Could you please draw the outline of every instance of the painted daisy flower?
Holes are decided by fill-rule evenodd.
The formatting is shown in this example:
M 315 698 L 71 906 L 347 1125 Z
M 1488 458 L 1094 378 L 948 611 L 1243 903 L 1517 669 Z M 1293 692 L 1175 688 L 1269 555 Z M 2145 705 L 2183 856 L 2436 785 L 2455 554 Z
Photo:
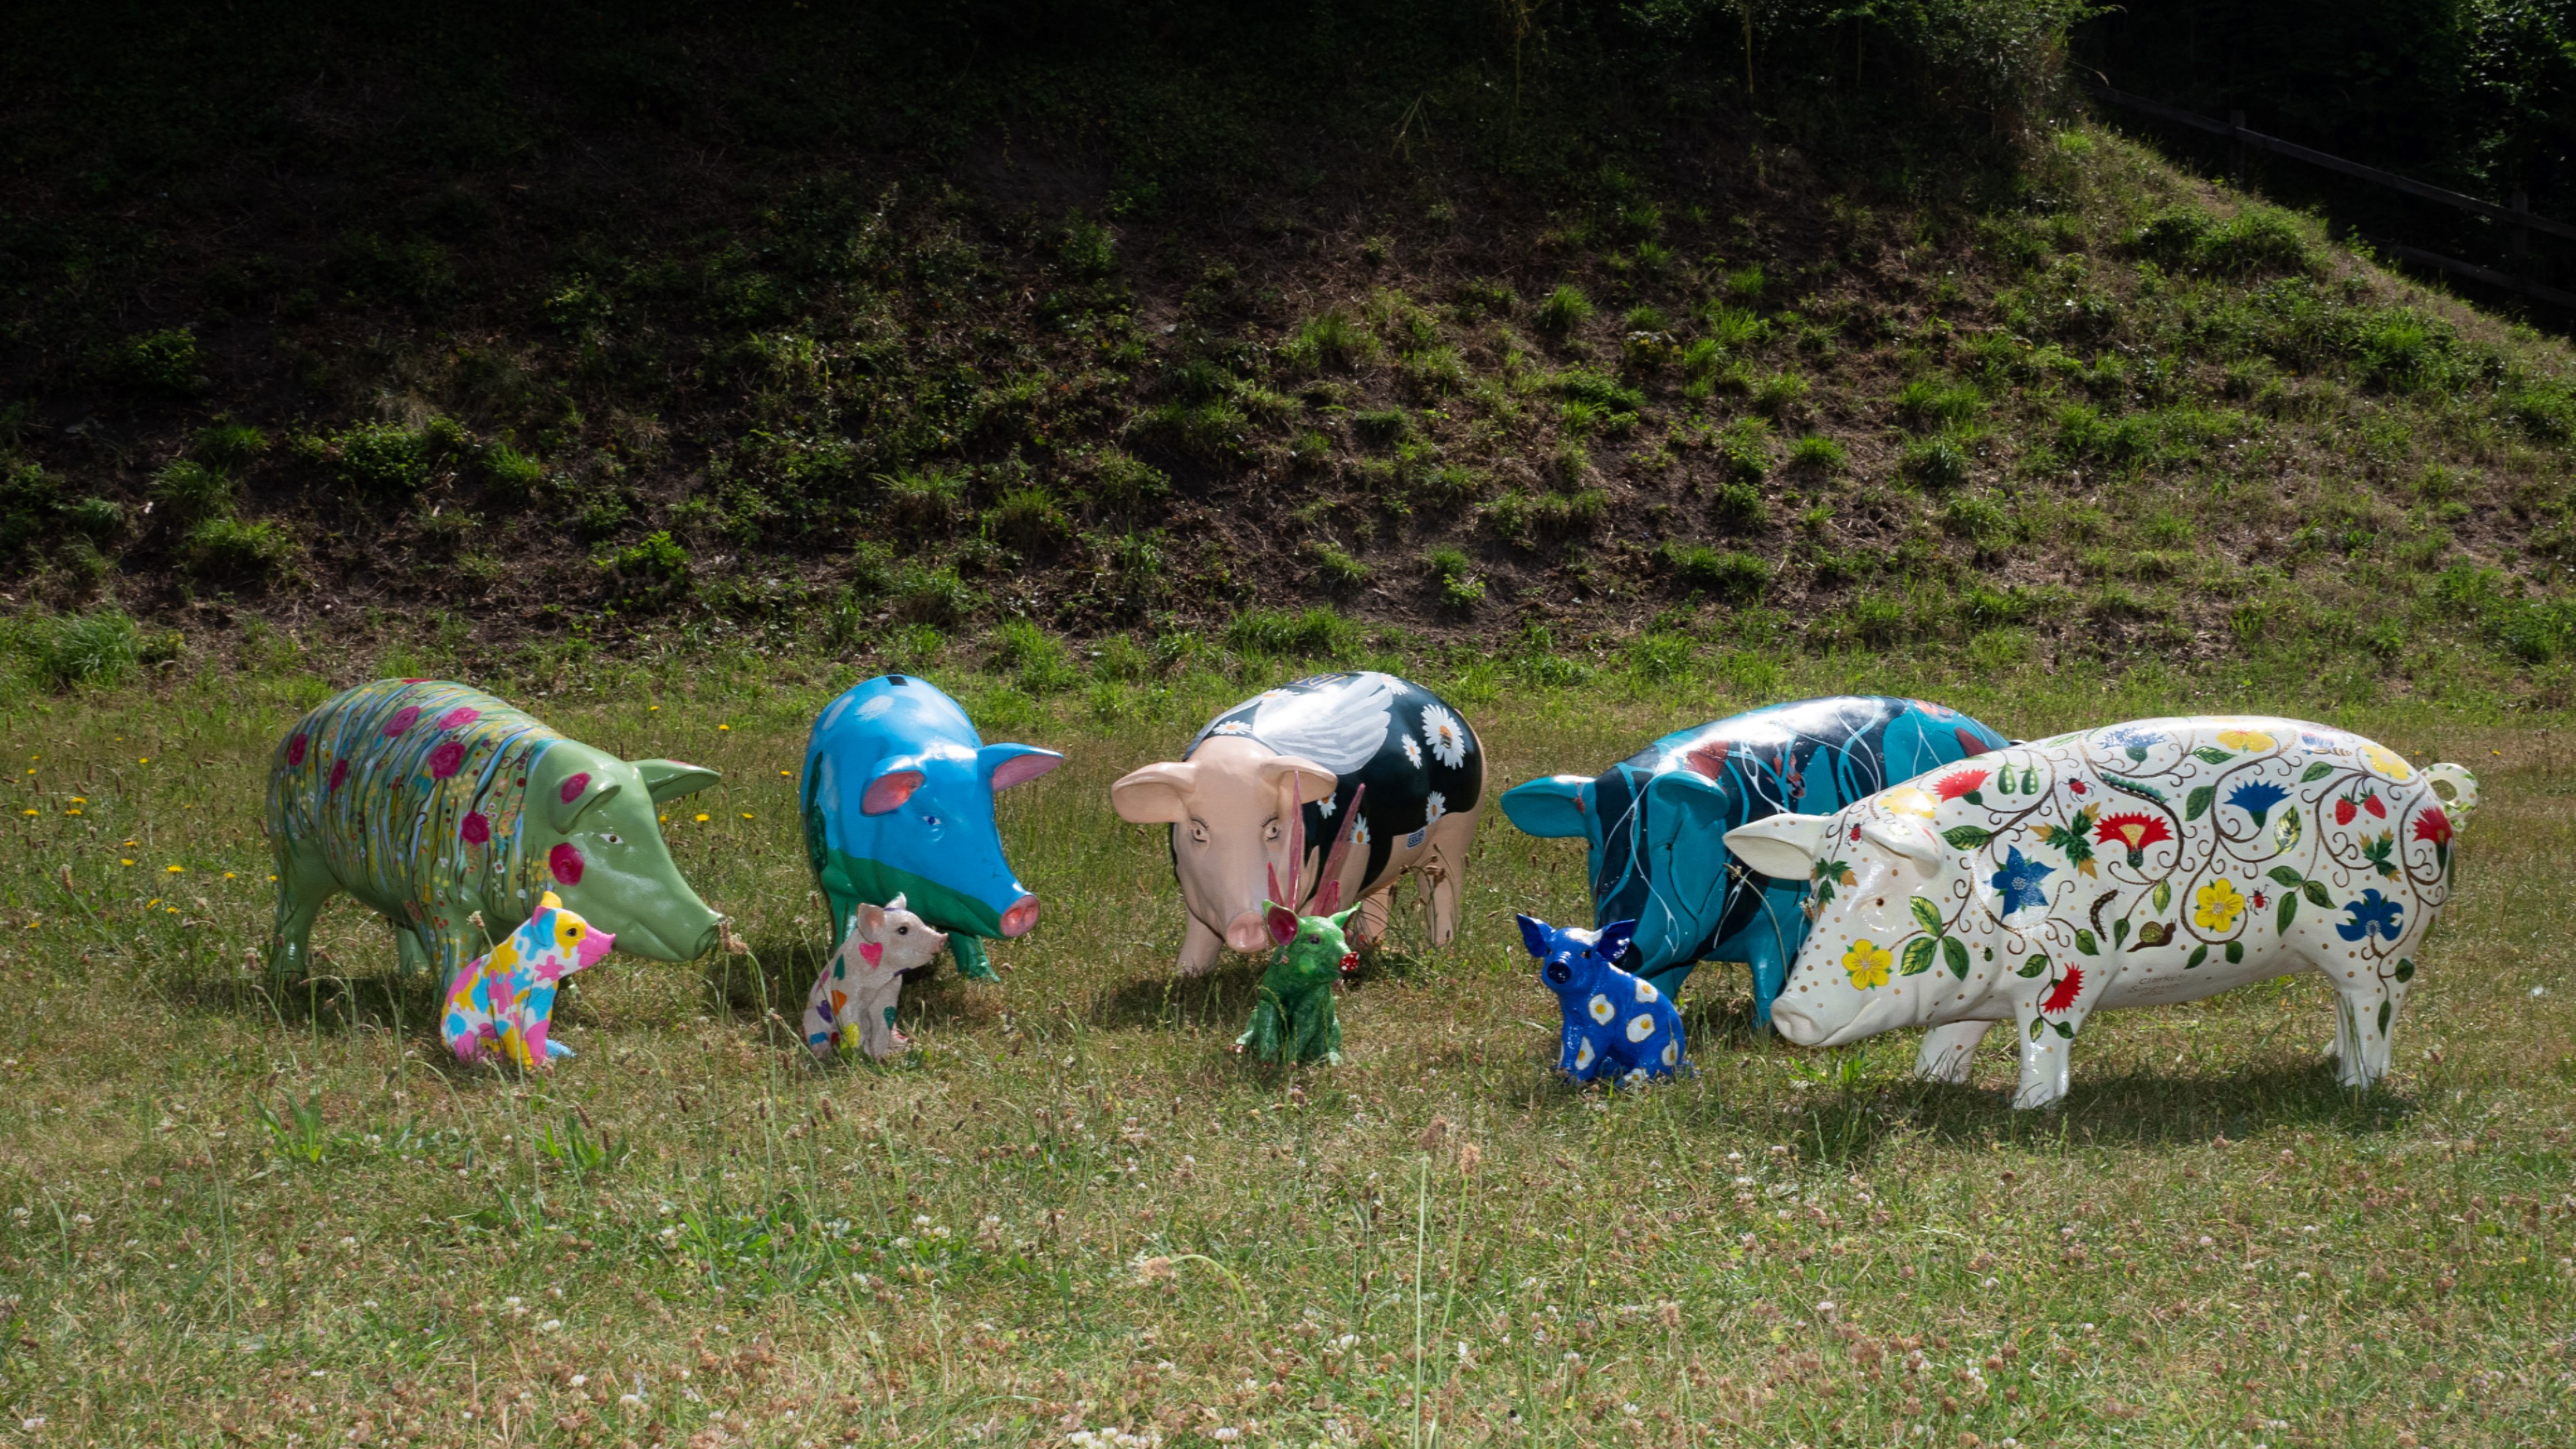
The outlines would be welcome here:
M 1220 723 L 1213 728 L 1211 733 L 1217 735 L 1250 735 L 1253 729 L 1248 721 L 1240 719 L 1232 719 Z
M 1894 957 L 1890 951 L 1864 938 L 1854 940 L 1840 961 L 1855 989 L 1870 989 L 1887 984 Z
M 1423 762 L 1423 753 L 1419 742 L 1412 735 L 1408 734 L 1401 738 L 1401 745 L 1409 763 L 1417 769 L 1421 767 Z
M 1315 802 L 1317 808 L 1320 815 L 1328 819 L 1338 811 L 1338 798 L 1336 794 L 1328 794 Z
M 1365 817 L 1356 817 L 1352 826 L 1351 841 L 1356 845 L 1364 846 L 1370 843 L 1372 836 Z
M 2233 930 L 2247 903 L 2245 898 L 2227 877 L 2218 877 L 2202 887 L 2194 896 L 2195 908 L 2193 919 L 2198 926 L 2213 933 L 2225 934 Z
M 1435 824 L 1446 814 L 1445 797 L 1443 792 L 1433 791 L 1427 797 L 1425 828 Z
M 1452 713 L 1442 706 L 1435 704 L 1424 707 L 1421 717 L 1423 739 L 1432 752 L 1444 765 L 1455 768 L 1463 765 L 1467 741 L 1464 728 Z

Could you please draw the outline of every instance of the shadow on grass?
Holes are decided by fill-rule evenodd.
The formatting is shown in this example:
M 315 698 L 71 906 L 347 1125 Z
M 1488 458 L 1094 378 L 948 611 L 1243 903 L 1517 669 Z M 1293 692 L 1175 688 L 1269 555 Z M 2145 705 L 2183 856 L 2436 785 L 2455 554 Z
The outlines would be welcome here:
M 444 993 L 428 972 L 403 973 L 391 965 L 366 974 L 340 974 L 326 958 L 303 981 L 275 984 L 265 975 L 190 975 L 161 979 L 158 990 L 174 1009 L 194 1014 L 231 1016 L 258 1021 L 299 1033 L 337 1036 L 360 1030 L 396 1032 L 407 1039 L 423 1037 L 435 1042 Z
M 1183 977 L 1174 972 L 1130 981 L 1096 996 L 1090 1014 L 1091 1024 L 1101 1027 L 1174 1028 L 1194 1027 L 1238 1032 L 1249 1017 L 1267 960 L 1256 956 L 1229 956 L 1205 976 Z
M 1921 1138 L 1950 1144 L 2005 1143 L 2024 1145 L 2155 1147 L 2241 1140 L 2280 1126 L 2364 1137 L 2394 1130 L 2419 1110 L 2414 1097 L 2381 1087 L 2357 1094 L 2339 1085 L 2331 1062 L 2274 1061 L 2220 1074 L 2182 1075 L 2137 1071 L 2085 1080 L 2079 1072 L 2065 1101 L 2045 1110 L 2015 1111 L 2007 1090 L 1912 1082 L 1880 1087 L 1850 1086 L 1816 1092 L 1812 1101 L 1751 1113 L 1803 1158 L 1832 1163 L 1865 1163 L 1887 1142 Z

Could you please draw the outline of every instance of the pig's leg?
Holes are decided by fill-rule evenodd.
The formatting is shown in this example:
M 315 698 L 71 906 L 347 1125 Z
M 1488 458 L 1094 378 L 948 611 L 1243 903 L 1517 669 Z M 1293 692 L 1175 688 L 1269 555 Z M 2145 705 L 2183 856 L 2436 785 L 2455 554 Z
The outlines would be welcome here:
M 1988 1021 L 1966 1021 L 1937 1026 L 1927 1031 L 1920 1049 L 1914 1075 L 1921 1080 L 1963 1085 L 1970 1080 L 1973 1055 L 1982 1038 L 1995 1023 Z
M 1433 828 L 1425 871 L 1430 911 L 1430 945 L 1446 946 L 1453 938 L 1459 922 L 1466 863 L 1475 828 L 1477 811 L 1473 809 L 1446 816 Z
M 949 947 L 954 956 L 961 976 L 969 979 L 990 982 L 998 982 L 998 976 L 990 964 L 981 938 L 959 931 L 950 934 Z
M 1377 944 L 1383 940 L 1388 928 L 1395 891 L 1396 881 L 1391 879 L 1383 888 L 1362 898 L 1348 938 L 1350 944 L 1356 947 Z
M 2363 963 L 2351 977 L 2338 972 L 2329 974 L 2338 994 L 2336 1049 L 2338 1082 L 2348 1089 L 2365 1090 L 2386 1076 L 2392 1057 L 2391 1033 L 2409 983 L 2397 979 L 2398 962 L 2392 961 L 2378 971 Z
M 885 971 L 880 979 L 862 977 L 857 994 L 852 999 L 851 1010 L 863 1049 L 872 1057 L 883 1061 L 900 1055 L 910 1046 L 910 1039 L 895 1028 L 894 1022 L 899 1005 L 902 982 L 901 972 Z M 844 1024 L 844 1032 L 852 1029 L 851 1024 Z
M 280 984 L 301 981 L 309 969 L 309 931 L 320 909 L 340 888 L 317 853 L 281 839 L 275 851 L 279 892 L 275 911 L 273 940 L 269 961 L 272 980 Z
M 2020 1063 L 2019 1082 L 2011 1105 L 2019 1111 L 2047 1106 L 2061 1100 L 2068 1092 L 2072 1039 L 2063 1036 L 2039 1014 L 2035 997 L 2016 1006 Z
M 1179 970 L 1183 976 L 1192 977 L 1204 975 L 1215 966 L 1224 948 L 1224 938 L 1193 916 L 1188 916 L 1184 939 L 1179 958 Z
M 1282 1018 L 1281 1004 L 1275 992 L 1265 986 L 1259 990 L 1253 1015 L 1245 1033 L 1235 1043 L 1235 1051 L 1247 1052 L 1261 1060 L 1274 1062 L 1280 1059 Z
M 397 947 L 399 974 L 407 978 L 415 972 L 434 972 L 432 952 L 418 931 L 397 923 L 393 928 Z M 443 988 L 447 982 L 440 976 L 440 982 Z

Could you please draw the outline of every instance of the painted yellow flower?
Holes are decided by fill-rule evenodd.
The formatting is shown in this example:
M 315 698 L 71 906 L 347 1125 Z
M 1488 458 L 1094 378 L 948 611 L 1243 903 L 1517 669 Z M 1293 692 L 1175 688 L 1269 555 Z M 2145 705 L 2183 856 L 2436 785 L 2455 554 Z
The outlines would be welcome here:
M 2277 742 L 2271 735 L 2259 730 L 2238 728 L 2222 730 L 2215 737 L 2218 744 L 2233 750 L 2252 752 L 2272 749 Z
M 2399 755 L 2376 744 L 2365 744 L 2361 747 L 2363 754 L 2372 767 L 2393 780 L 2402 781 L 2410 779 L 2413 773 L 2412 767 Z
M 1907 814 L 1929 819 L 1935 815 L 1937 802 L 1932 795 L 1911 785 L 1899 787 L 1886 793 L 1881 799 L 1882 808 L 1892 814 Z
M 1866 939 L 1856 939 L 1844 955 L 1841 962 L 1855 989 L 1869 989 L 1887 984 L 1893 963 L 1892 952 Z
M 2245 899 L 2229 879 L 2220 877 L 2203 886 L 2195 895 L 2194 922 L 2202 928 L 2215 933 L 2224 934 L 2233 930 L 2246 905 Z

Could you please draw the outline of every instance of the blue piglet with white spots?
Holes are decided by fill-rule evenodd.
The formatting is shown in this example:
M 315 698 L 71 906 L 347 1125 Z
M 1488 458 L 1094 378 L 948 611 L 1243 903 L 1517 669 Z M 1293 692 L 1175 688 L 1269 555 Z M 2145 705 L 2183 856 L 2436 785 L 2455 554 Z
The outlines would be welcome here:
M 1560 1069 L 1578 1083 L 1589 1083 L 1606 1070 L 1625 1086 L 1674 1074 L 1684 1062 L 1683 1028 L 1677 1009 L 1656 987 L 1613 963 L 1627 950 L 1635 922 L 1614 922 L 1595 931 L 1572 927 L 1558 928 L 1524 913 L 1516 917 L 1529 953 L 1540 961 L 1542 981 L 1559 999 L 1564 1021 Z

